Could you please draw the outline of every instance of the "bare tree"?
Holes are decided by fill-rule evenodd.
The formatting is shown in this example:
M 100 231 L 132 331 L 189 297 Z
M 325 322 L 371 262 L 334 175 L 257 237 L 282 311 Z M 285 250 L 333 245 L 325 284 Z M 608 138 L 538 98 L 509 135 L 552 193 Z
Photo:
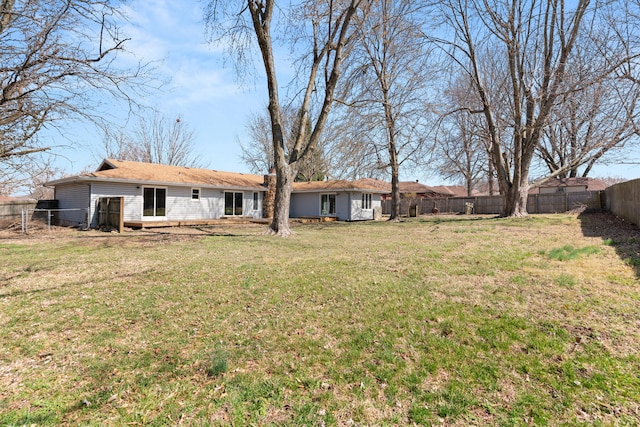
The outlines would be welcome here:
M 594 67 L 594 63 L 604 60 L 579 47 L 579 54 L 572 60 L 566 81 L 567 91 L 583 82 L 595 81 L 583 88 L 577 96 L 570 96 L 560 100 L 559 105 L 550 117 L 550 122 L 539 147 L 538 154 L 547 166 L 550 173 L 560 172 L 559 177 L 588 176 L 594 165 L 608 160 L 619 162 L 621 156 L 627 156 L 629 145 L 638 143 L 640 109 L 637 101 L 640 96 L 640 87 L 632 81 L 615 75 L 606 76 L 602 79 L 594 75 L 600 67 Z M 582 159 L 587 158 L 586 164 Z
M 371 11 L 362 22 L 360 40 L 355 49 L 342 100 L 350 109 L 350 114 L 354 116 L 361 134 L 366 134 L 365 142 L 372 142 L 376 156 L 390 173 L 392 188 L 392 206 L 390 220 L 397 220 L 400 216 L 399 172 L 401 164 L 417 160 L 417 153 L 424 147 L 427 140 L 429 111 L 427 86 L 432 68 L 429 63 L 429 55 L 424 38 L 420 36 L 418 19 L 419 13 L 414 2 L 407 0 L 379 0 L 374 2 Z
M 288 218 L 292 185 L 298 173 L 302 160 L 311 155 L 316 149 L 333 104 L 336 85 L 341 74 L 342 64 L 356 34 L 353 30 L 352 22 L 355 16 L 366 8 L 369 2 L 365 0 L 354 0 L 304 1 L 285 10 L 283 5 L 276 5 L 275 0 L 247 0 L 231 2 L 227 0 L 209 0 L 205 20 L 215 40 L 231 42 L 238 61 L 246 58 L 247 48 L 251 41 L 256 41 L 259 48 L 266 76 L 269 98 L 268 110 L 270 116 L 275 168 L 277 177 L 274 212 L 270 230 L 274 235 L 287 236 L 291 234 Z M 305 49 L 306 54 L 299 62 L 300 100 L 294 104 L 298 106 L 298 121 L 303 124 L 297 129 L 292 150 L 288 150 L 285 141 L 285 129 L 282 116 L 280 94 L 274 50 L 279 39 L 272 34 L 273 15 L 280 10 L 298 27 L 289 33 L 300 49 Z M 314 114 L 312 102 L 316 96 L 319 104 Z
M 118 4 L 107 0 L 1 0 L 0 5 L 0 178 L 11 176 L 15 178 L 24 165 L 36 160 L 35 154 L 50 150 L 38 136 L 43 128 L 61 126 L 73 117 L 102 120 L 97 112 L 100 100 L 93 96 L 96 92 L 130 100 L 128 94 L 145 84 L 145 68 L 139 65 L 130 70 L 116 67 L 114 63 L 117 54 L 123 51 L 127 40 L 120 34 Z
M 45 186 L 46 183 L 55 179 L 62 177 L 63 175 L 62 171 L 55 168 L 48 161 L 42 164 L 38 163 L 32 163 L 29 172 L 30 178 L 27 183 L 27 190 L 28 197 L 38 200 L 46 200 L 54 198 L 54 191 L 52 187 Z
M 487 137 L 486 129 L 482 120 L 477 114 L 470 114 L 468 108 L 458 108 L 463 104 L 471 105 L 475 92 L 466 75 L 453 77 L 447 90 L 443 92 L 443 104 L 447 111 L 441 115 L 436 137 L 434 161 L 441 177 L 450 180 L 459 180 L 464 182 L 468 196 L 471 196 L 476 185 L 487 182 L 491 193 L 493 185 L 493 165 L 490 155 L 490 142 Z M 476 104 L 475 109 L 480 108 Z
M 249 140 L 245 142 L 239 142 L 242 153 L 241 158 L 253 173 L 264 173 L 270 170 L 275 164 L 273 145 L 271 138 L 271 124 L 267 109 L 262 113 L 255 113 L 250 117 L 246 127 Z M 311 181 L 324 179 L 328 172 L 328 165 L 325 155 L 325 138 L 321 138 L 318 143 L 318 147 L 312 154 L 301 160 L 296 181 Z M 298 131 L 298 127 L 302 125 L 299 121 L 297 109 L 289 106 L 281 107 L 283 122 L 283 126 L 285 130 L 285 144 L 288 153 L 293 149 L 294 139 Z M 310 136 L 310 128 L 305 131 Z M 307 121 L 306 126 L 310 126 Z
M 440 130 L 436 145 L 436 159 L 440 176 L 448 180 L 460 178 L 464 181 L 467 195 L 471 196 L 475 187 L 479 182 L 487 179 L 488 172 L 486 168 L 487 162 L 486 150 L 482 140 L 478 136 L 476 124 L 472 121 L 475 117 L 464 112 L 456 112 L 448 116 L 447 125 Z
M 327 127 L 325 139 L 332 142 L 327 144 L 326 155 L 329 170 L 328 175 L 335 179 L 342 179 L 355 180 L 363 178 L 388 179 L 388 162 L 376 141 L 371 140 L 371 134 L 363 132 L 359 118 L 353 114 L 349 114 L 349 108 L 343 108 L 339 107 Z
M 525 216 L 531 166 L 554 112 L 563 101 L 579 95 L 585 87 L 621 70 L 635 54 L 610 48 L 614 41 L 623 41 L 622 33 L 611 29 L 610 25 L 618 25 L 619 21 L 605 19 L 605 11 L 600 4 L 591 5 L 590 0 L 579 0 L 571 5 L 559 0 L 545 0 L 537 3 L 520 0 L 495 0 L 480 2 L 468 0 L 445 0 L 438 3 L 439 18 L 445 25 L 440 34 L 451 35 L 451 38 L 431 38 L 439 43 L 455 65 L 469 75 L 482 107 L 475 111 L 484 117 L 492 145 L 491 156 L 495 165 L 501 191 L 506 200 L 504 215 L 510 216 Z M 577 51 L 576 45 L 588 42 L 606 59 L 600 62 L 609 65 L 596 71 L 593 80 L 569 87 L 570 67 Z M 503 58 L 501 62 L 482 60 L 482 54 L 488 52 Z M 557 175 L 575 165 L 567 165 L 542 179 Z M 606 43 L 599 46 L 594 42 L 605 34 Z M 504 127 L 500 126 L 500 117 L 509 125 Z M 582 163 L 589 161 L 587 156 L 578 159 Z M 492 80 L 500 83 L 490 86 L 487 82 Z M 501 100 L 508 99 L 508 110 Z M 594 31 L 592 38 L 589 31 Z
M 142 162 L 191 167 L 207 167 L 201 160 L 201 156 L 195 150 L 195 133 L 180 116 L 174 119 L 164 116 L 157 112 L 153 112 L 149 117 L 140 117 L 132 131 L 121 130 L 113 131 L 109 128 L 106 129 L 103 144 L 103 157 Z

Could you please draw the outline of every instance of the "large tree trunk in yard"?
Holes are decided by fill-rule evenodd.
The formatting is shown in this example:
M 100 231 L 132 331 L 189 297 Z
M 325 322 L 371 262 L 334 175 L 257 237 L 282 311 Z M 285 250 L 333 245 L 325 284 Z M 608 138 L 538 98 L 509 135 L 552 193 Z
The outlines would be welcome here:
M 278 236 L 287 237 L 292 234 L 289 223 L 289 214 L 291 195 L 294 179 L 297 172 L 290 165 L 286 164 L 279 166 L 280 170 L 277 171 L 276 189 L 275 192 L 274 215 L 268 231 L 270 233 Z
M 381 80 L 384 103 L 385 117 L 385 122 L 388 141 L 388 148 L 391 172 L 392 194 L 392 207 L 389 221 L 399 221 L 400 217 L 400 206 L 401 196 L 399 186 L 399 167 L 398 154 L 395 137 L 396 133 L 396 123 L 390 103 L 388 86 L 386 80 Z
M 392 196 L 391 211 L 389 221 L 400 221 L 400 206 L 401 198 L 400 200 L 399 177 L 398 168 L 397 164 L 392 166 L 392 177 L 391 181 L 392 185 Z
M 528 184 L 523 184 L 513 183 L 508 189 L 505 195 L 505 210 L 502 216 L 509 217 L 515 217 L 520 218 L 528 216 L 527 208 L 528 192 Z

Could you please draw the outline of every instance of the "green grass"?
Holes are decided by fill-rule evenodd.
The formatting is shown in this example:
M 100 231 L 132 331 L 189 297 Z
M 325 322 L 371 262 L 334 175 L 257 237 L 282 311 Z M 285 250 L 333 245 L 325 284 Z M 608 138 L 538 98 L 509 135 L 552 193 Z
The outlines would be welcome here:
M 616 252 L 616 246 L 583 231 L 584 225 L 575 215 L 532 216 L 525 220 L 438 216 L 397 223 L 377 222 L 296 226 L 294 237 L 283 239 L 264 236 L 260 226 L 212 228 L 209 233 L 196 232 L 103 234 L 96 232 L 68 232 L 55 236 L 8 238 L 0 242 L 0 425 L 319 425 L 634 425 L 639 424 L 640 372 L 640 294 L 634 268 Z
M 575 248 L 570 245 L 565 245 L 564 247 L 552 249 L 548 254 L 549 259 L 552 259 L 560 261 L 564 261 L 576 259 L 582 256 L 600 253 L 600 248 L 596 246 L 587 246 L 580 248 Z M 609 244 L 606 241 L 602 244 Z

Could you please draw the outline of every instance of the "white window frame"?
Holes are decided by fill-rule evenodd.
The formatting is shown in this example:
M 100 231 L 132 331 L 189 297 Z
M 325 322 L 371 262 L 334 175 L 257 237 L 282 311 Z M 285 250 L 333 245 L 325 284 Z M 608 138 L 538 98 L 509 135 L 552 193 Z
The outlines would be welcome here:
M 252 205 L 253 211 L 258 211 L 259 209 L 259 193 L 257 192 L 253 192 L 252 201 Z
M 365 210 L 371 210 L 372 208 L 372 203 L 373 199 L 371 193 L 363 193 L 362 196 L 362 209 Z
M 201 189 L 199 188 L 191 188 L 191 200 L 195 201 L 200 200 L 201 196 Z
M 335 193 L 321 193 L 320 196 L 320 216 L 336 216 L 337 214 L 337 198 Z M 323 198 L 327 196 L 327 202 L 329 205 L 328 209 L 326 213 L 323 212 Z M 331 212 L 331 198 L 333 198 L 333 212 Z
M 142 201 L 141 199 L 142 206 L 141 215 L 142 213 L 142 218 L 151 219 L 161 219 L 166 218 L 168 201 L 168 187 L 150 186 L 142 186 Z M 153 215 L 145 215 L 145 189 L 154 189 L 154 200 Z M 164 190 L 164 215 L 157 215 L 158 205 L 157 200 L 157 190 Z
M 245 203 L 244 196 L 244 192 L 238 191 L 224 191 L 224 203 L 223 207 L 224 211 L 224 216 L 242 216 L 244 213 Z M 227 204 L 226 202 L 227 194 L 232 194 L 233 203 L 232 210 L 233 212 L 230 214 L 227 213 Z M 241 203 L 241 210 L 240 214 L 236 213 L 238 207 L 236 203 L 238 195 L 241 195 L 240 199 Z

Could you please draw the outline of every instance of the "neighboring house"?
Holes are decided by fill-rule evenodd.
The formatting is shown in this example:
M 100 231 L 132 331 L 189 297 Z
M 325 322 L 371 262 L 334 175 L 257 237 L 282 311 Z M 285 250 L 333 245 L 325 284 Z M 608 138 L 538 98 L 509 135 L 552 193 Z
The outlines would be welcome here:
M 420 183 L 417 181 L 407 181 L 399 182 L 399 189 L 401 198 L 405 198 L 409 195 L 411 198 L 428 199 L 439 199 L 449 197 L 453 197 L 455 194 L 446 187 L 442 186 L 434 187 L 425 185 Z M 383 200 L 391 200 L 393 195 L 389 192 L 383 195 Z M 388 190 L 390 191 L 390 185 Z
M 549 180 L 537 187 L 533 187 L 529 190 L 529 194 L 551 194 L 565 192 L 563 193 L 594 191 L 602 191 L 606 189 L 607 185 L 604 181 L 586 177 L 577 177 L 573 178 L 555 178 Z
M 124 222 L 126 226 L 148 226 L 181 222 L 197 222 L 232 217 L 263 218 L 265 201 L 273 197 L 273 185 L 268 184 L 275 176 L 237 173 L 156 164 L 105 159 L 95 172 L 51 181 L 47 185 L 55 188 L 55 198 L 58 202 L 60 224 L 86 224 L 93 228 L 98 226 L 98 199 L 110 197 L 122 197 L 124 201 Z M 300 212 L 299 216 L 330 216 L 342 220 L 373 219 L 373 209 L 377 200 L 379 207 L 379 194 L 383 191 L 373 187 L 349 186 L 349 182 L 327 181 L 317 184 L 313 193 L 303 186 L 304 195 L 316 194 L 316 200 L 306 197 L 299 198 L 292 196 L 292 212 Z M 349 205 L 343 206 L 343 196 L 348 195 Z M 297 206 L 308 202 L 313 206 Z

